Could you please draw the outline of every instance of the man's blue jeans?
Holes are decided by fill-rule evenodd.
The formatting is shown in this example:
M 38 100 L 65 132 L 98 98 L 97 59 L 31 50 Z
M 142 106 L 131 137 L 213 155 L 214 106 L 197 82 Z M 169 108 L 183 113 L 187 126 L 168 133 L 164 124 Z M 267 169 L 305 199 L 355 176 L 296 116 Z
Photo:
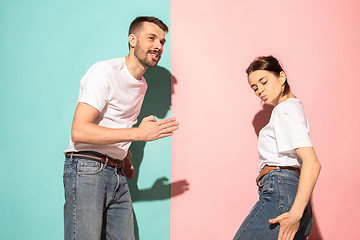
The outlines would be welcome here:
M 240 227 L 233 240 L 278 240 L 279 224 L 271 224 L 267 221 L 276 217 L 290 210 L 294 202 L 298 187 L 299 177 L 294 171 L 279 168 L 269 172 L 258 182 L 259 188 L 259 200 L 255 205 Z M 300 223 L 299 229 L 295 236 L 294 240 L 305 240 L 310 233 L 312 222 L 312 212 L 310 202 L 306 208 Z
M 63 178 L 65 191 L 64 220 L 64 240 L 97 240 L 101 239 L 114 240 L 134 240 L 133 210 L 131 198 L 126 179 L 121 170 L 106 165 L 98 162 L 77 157 L 70 157 L 65 159 L 64 172 Z

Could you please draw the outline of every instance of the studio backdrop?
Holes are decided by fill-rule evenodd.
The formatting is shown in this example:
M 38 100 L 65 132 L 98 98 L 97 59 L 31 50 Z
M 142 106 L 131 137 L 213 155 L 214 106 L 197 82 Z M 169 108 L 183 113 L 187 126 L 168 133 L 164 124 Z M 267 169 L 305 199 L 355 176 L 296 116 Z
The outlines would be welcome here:
M 180 128 L 173 137 L 148 143 L 134 142 L 131 147 L 136 174 L 134 179 L 128 181 L 134 205 L 136 239 L 177 240 L 198 240 L 202 239 L 223 240 L 231 239 L 257 199 L 256 177 L 258 173 L 257 134 L 268 119 L 271 107 L 261 103 L 248 86 L 245 69 L 256 56 L 271 54 L 280 59 L 285 68 L 292 91 L 301 100 L 309 120 L 311 139 L 323 168 L 312 197 L 314 224 L 310 240 L 360 239 L 360 222 L 356 219 L 360 212 L 356 207 L 360 193 L 357 184 L 360 179 L 357 169 L 357 140 L 360 118 L 357 96 L 360 91 L 360 83 L 358 75 L 360 34 L 358 30 L 360 5 L 357 0 L 299 1 L 276 0 L 242 1 L 136 0 L 78 1 L 6 0 L 0 3 L 0 42 L 1 118 L 0 151 L 1 155 L 0 180 L 1 198 L 0 239 L 63 240 L 63 213 L 64 195 L 62 179 L 64 157 L 62 152 L 69 142 L 71 125 L 79 91 L 80 79 L 91 65 L 97 61 L 125 56 L 128 52 L 127 38 L 129 25 L 134 18 L 141 15 L 151 15 L 162 19 L 170 28 L 162 57 L 158 67 L 148 70 L 145 74 L 149 87 L 139 119 L 152 114 L 158 119 L 174 116 L 180 123 Z

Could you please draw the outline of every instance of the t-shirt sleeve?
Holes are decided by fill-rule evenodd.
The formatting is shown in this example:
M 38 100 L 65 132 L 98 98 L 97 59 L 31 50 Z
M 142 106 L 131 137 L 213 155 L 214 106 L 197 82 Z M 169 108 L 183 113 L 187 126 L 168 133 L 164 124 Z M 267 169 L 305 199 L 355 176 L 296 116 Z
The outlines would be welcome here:
M 307 120 L 304 112 L 297 109 L 291 109 L 290 107 L 286 107 L 277 111 L 274 117 L 274 129 L 277 146 L 279 153 L 287 152 L 301 147 L 312 147 Z
M 100 113 L 105 106 L 107 102 L 108 90 L 108 73 L 106 70 L 106 66 L 102 63 L 95 63 L 86 73 L 81 80 L 80 92 L 79 95 L 78 102 L 82 102 L 90 105 L 97 109 Z

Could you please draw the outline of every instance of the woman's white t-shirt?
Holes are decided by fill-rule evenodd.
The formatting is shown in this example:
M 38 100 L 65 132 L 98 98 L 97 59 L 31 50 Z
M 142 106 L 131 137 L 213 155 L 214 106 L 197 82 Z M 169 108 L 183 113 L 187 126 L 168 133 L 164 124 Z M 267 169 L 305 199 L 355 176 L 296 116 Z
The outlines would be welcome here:
M 260 161 L 259 171 L 266 165 L 273 166 L 288 166 L 301 168 L 302 162 L 294 150 L 301 147 L 312 147 L 312 145 L 309 134 L 309 125 L 301 102 L 296 98 L 290 98 L 285 101 L 280 103 L 273 109 L 269 123 L 260 131 L 258 141 L 258 149 Z

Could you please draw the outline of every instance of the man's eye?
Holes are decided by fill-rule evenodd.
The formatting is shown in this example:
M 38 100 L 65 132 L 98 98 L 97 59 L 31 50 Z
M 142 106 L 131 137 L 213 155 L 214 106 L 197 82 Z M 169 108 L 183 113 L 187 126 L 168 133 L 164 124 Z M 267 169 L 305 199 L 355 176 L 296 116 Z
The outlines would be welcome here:
M 267 82 L 268 81 L 265 81 L 261 84 L 265 85 Z
M 150 40 L 154 40 L 154 37 L 149 37 Z
M 259 88 L 253 88 L 253 89 L 255 93 L 258 89 Z

